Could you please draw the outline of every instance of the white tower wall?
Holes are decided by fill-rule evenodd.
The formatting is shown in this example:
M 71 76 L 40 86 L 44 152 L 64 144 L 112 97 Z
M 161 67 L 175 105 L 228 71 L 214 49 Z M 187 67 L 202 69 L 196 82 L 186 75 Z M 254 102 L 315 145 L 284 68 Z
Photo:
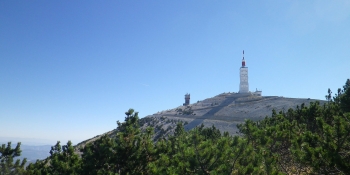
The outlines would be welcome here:
M 240 68 L 240 80 L 239 93 L 249 93 L 249 89 L 248 76 L 248 67 L 244 67 L 246 66 Z

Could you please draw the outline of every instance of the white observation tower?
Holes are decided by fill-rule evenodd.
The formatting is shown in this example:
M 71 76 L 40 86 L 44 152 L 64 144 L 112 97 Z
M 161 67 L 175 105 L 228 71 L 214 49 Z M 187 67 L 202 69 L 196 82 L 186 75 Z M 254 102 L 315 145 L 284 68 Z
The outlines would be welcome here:
M 248 76 L 248 67 L 245 66 L 244 53 L 244 49 L 243 51 L 243 56 L 242 63 L 242 67 L 240 67 L 240 80 L 239 93 L 249 93 L 249 89 Z

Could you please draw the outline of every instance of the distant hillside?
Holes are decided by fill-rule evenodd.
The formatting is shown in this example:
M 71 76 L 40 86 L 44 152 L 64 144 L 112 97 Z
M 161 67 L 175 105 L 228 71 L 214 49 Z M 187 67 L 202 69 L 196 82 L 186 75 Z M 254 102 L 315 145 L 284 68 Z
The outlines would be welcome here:
M 295 98 L 288 98 L 277 96 L 254 96 L 250 94 L 227 93 L 223 93 L 211 98 L 210 98 L 185 106 L 179 106 L 175 108 L 161 111 L 145 117 L 140 120 L 140 124 L 143 129 L 147 128 L 149 125 L 155 129 L 154 141 L 160 137 L 165 137 L 174 133 L 176 123 L 181 122 L 185 124 L 185 129 L 189 130 L 195 127 L 203 124 L 206 127 L 210 127 L 213 125 L 222 132 L 227 132 L 231 135 L 235 135 L 238 130 L 236 125 L 242 123 L 246 119 L 257 121 L 271 115 L 273 109 L 277 111 L 286 111 L 290 108 L 295 108 L 303 103 L 307 106 L 312 102 L 319 101 L 321 104 L 326 102 L 322 100 Z M 87 143 L 97 139 L 101 136 L 96 136 L 96 137 L 89 139 L 77 144 L 76 148 L 83 146 Z M 116 129 L 105 133 L 103 133 L 111 136 L 115 135 Z
M 38 160 L 42 160 L 50 156 L 50 153 L 51 145 L 42 145 L 38 146 L 30 145 L 25 145 L 21 144 L 21 156 L 13 158 L 16 160 L 19 159 L 27 158 L 27 161 L 26 166 L 30 164 L 31 163 L 35 163 L 37 159 Z M 13 143 L 12 141 L 11 146 L 13 148 L 17 147 L 17 143 Z M 0 145 L 5 144 L 7 147 L 7 143 L 5 142 L 0 142 Z

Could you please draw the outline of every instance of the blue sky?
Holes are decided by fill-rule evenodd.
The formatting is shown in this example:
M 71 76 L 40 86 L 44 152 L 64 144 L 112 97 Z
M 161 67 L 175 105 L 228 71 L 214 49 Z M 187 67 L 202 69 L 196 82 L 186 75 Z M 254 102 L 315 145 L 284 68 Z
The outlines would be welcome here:
M 250 90 L 261 89 L 264 96 L 283 96 L 287 97 L 323 99 L 329 87 L 334 91 L 343 86 L 350 73 L 350 1 L 202 1 L 132 1 L 0 1 L 0 137 L 7 138 L 40 139 L 52 144 L 57 140 L 64 142 L 71 140 L 76 143 L 116 128 L 116 120 L 123 121 L 127 110 L 132 107 L 143 117 L 160 111 L 177 107 L 184 102 L 184 94 L 191 93 L 191 103 L 225 92 L 237 92 L 239 85 L 239 71 L 243 49 L 249 72 Z

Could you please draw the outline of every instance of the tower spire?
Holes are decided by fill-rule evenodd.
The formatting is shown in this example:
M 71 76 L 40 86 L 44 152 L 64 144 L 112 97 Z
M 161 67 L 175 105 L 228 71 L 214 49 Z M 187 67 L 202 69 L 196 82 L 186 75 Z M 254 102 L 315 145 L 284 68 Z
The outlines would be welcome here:
M 243 61 L 244 59 L 244 49 L 243 51 Z
M 244 49 L 243 52 L 243 56 L 242 63 L 242 67 L 246 67 L 245 66 L 244 53 Z

